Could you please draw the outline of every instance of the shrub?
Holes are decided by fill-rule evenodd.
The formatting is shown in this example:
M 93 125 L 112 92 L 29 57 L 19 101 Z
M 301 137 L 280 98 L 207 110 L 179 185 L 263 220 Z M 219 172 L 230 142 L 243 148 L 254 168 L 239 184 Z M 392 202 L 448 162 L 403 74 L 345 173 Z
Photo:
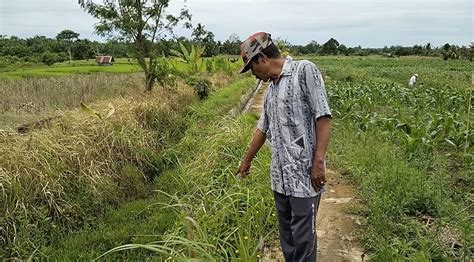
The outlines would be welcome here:
M 212 87 L 212 83 L 207 79 L 196 77 L 189 77 L 186 81 L 188 85 L 192 86 L 195 92 L 198 96 L 200 100 L 204 100 L 208 97 Z
M 225 73 L 229 75 L 230 76 L 234 75 L 232 74 L 234 73 L 230 63 L 229 62 L 226 57 L 216 57 L 215 60 L 215 65 L 216 71 L 220 71 Z
M 156 63 L 153 69 L 154 73 L 156 77 L 156 81 L 159 85 L 163 87 L 168 86 L 175 86 L 176 84 L 175 70 L 169 60 L 163 57 L 156 60 Z

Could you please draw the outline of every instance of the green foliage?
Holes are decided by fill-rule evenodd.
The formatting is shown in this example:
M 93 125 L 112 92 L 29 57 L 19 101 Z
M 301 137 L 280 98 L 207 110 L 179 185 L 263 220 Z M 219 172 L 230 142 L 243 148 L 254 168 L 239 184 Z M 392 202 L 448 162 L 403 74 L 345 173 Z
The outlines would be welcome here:
M 472 198 L 468 193 L 474 186 L 472 175 L 474 134 L 470 125 L 470 110 L 472 106 L 471 71 L 469 63 L 457 61 L 406 59 L 397 60 L 369 58 L 365 59 L 319 58 L 315 61 L 322 68 L 325 75 L 327 89 L 335 122 L 329 157 L 337 168 L 341 168 L 355 179 L 365 206 L 360 212 L 365 219 L 366 228 L 363 239 L 372 259 L 376 261 L 406 260 L 411 261 L 433 261 L 468 260 L 472 259 L 473 227 L 469 215 Z M 410 89 L 405 83 L 414 72 L 420 73 L 419 86 Z
M 180 58 L 180 60 L 188 65 L 188 69 L 190 74 L 196 74 L 202 70 L 203 62 L 203 60 L 202 55 L 205 50 L 205 48 L 201 48 L 200 46 L 196 45 L 191 45 L 191 47 L 190 51 L 187 50 L 183 43 L 179 43 L 180 47 L 180 51 L 172 50 L 171 49 L 172 54 Z
M 206 66 L 206 72 L 209 74 L 213 74 L 215 71 L 214 60 L 212 59 L 207 59 L 205 64 Z
M 59 60 L 58 56 L 54 53 L 48 52 L 44 52 L 42 58 L 42 62 L 48 66 L 50 66 L 57 62 Z
M 231 64 L 226 57 L 222 56 L 219 56 L 214 58 L 214 62 L 216 71 L 220 71 L 225 73 L 231 76 L 235 73 L 236 70 L 233 69 Z
M 283 39 L 279 37 L 276 37 L 278 38 L 273 39 L 274 42 L 280 51 L 283 57 L 286 57 L 290 52 L 290 43 L 285 39 Z
M 103 0 L 102 4 L 96 3 L 92 1 L 79 0 L 79 5 L 87 12 L 95 18 L 99 20 L 95 27 L 96 32 L 100 35 L 132 42 L 131 50 L 145 74 L 146 90 L 151 91 L 153 87 L 156 77 L 153 73 L 156 54 L 156 47 L 155 42 L 162 38 L 161 34 L 166 32 L 171 33 L 173 28 L 182 20 L 188 28 L 191 26 L 190 22 L 191 16 L 185 6 L 181 10 L 179 15 L 175 16 L 171 14 L 163 15 L 166 11 L 169 5 L 170 0 L 146 1 L 113 1 Z M 148 57 L 148 63 L 145 61 Z
M 322 45 L 322 48 L 320 52 L 321 55 L 337 55 L 338 53 L 338 46 L 340 45 L 338 41 L 336 39 L 332 38 L 330 38 L 327 42 Z
M 169 59 L 163 57 L 161 58 L 156 59 L 155 66 L 153 72 L 153 73 L 156 77 L 156 81 L 159 85 L 163 87 L 170 86 L 175 86 L 176 84 L 176 70 L 173 66 Z
M 194 91 L 199 98 L 201 100 L 202 100 L 206 99 L 209 95 L 212 89 L 212 83 L 208 80 L 204 78 L 192 76 L 191 76 L 186 79 L 187 84 L 193 87 Z

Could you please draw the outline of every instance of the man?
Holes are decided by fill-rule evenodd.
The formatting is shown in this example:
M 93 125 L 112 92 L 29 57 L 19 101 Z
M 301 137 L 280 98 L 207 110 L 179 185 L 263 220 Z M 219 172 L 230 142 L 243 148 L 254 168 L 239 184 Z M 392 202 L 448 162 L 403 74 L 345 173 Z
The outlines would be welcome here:
M 321 195 L 324 190 L 325 178 L 325 155 L 329 139 L 332 119 L 323 80 L 320 72 L 313 63 L 305 60 L 295 62 L 289 55 L 284 59 L 268 33 L 260 32 L 251 36 L 241 44 L 241 53 L 244 64 L 241 73 L 251 70 L 253 75 L 258 79 L 265 81 L 272 80 L 265 95 L 263 109 L 246 156 L 242 161 L 237 173 L 244 177 L 249 174 L 252 160 L 267 138 L 270 145 L 272 158 L 271 171 L 271 184 L 278 213 L 280 240 L 284 256 L 286 261 L 316 261 L 316 238 L 315 221 Z
M 414 86 L 416 84 L 417 80 L 418 74 L 415 73 L 410 79 L 408 84 L 411 86 Z

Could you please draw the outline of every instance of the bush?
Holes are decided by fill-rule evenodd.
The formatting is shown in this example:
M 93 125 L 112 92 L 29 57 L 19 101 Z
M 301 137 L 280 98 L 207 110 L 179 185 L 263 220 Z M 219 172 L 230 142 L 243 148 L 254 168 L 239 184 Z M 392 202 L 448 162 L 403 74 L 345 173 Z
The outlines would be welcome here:
M 156 61 L 155 67 L 153 69 L 154 73 L 156 77 L 156 81 L 159 85 L 163 87 L 168 86 L 175 86 L 176 84 L 176 79 L 174 75 L 176 70 L 175 71 L 169 60 L 163 57 L 164 58 L 158 58 Z
M 208 74 L 213 74 L 215 72 L 214 68 L 214 64 L 212 59 L 208 59 L 207 61 L 206 59 L 206 70 Z
M 43 53 L 41 60 L 42 62 L 43 63 L 49 66 L 50 66 L 57 62 L 59 59 L 58 55 L 54 53 L 52 53 L 48 51 L 48 52 Z
M 215 60 L 215 65 L 216 71 L 220 71 L 225 73 L 229 75 L 230 76 L 232 76 L 234 72 L 229 61 L 224 57 L 216 57 Z
M 190 85 L 198 96 L 200 100 L 204 100 L 208 97 L 212 87 L 212 83 L 207 79 L 196 77 L 190 76 L 186 81 L 188 85 Z

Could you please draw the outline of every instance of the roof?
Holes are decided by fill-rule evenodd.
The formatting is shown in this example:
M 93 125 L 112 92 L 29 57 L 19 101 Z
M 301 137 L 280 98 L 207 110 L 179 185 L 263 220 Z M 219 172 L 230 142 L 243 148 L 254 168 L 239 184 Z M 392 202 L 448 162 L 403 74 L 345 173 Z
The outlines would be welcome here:
M 96 56 L 96 62 L 100 64 L 109 63 L 115 62 L 115 59 L 111 56 Z

